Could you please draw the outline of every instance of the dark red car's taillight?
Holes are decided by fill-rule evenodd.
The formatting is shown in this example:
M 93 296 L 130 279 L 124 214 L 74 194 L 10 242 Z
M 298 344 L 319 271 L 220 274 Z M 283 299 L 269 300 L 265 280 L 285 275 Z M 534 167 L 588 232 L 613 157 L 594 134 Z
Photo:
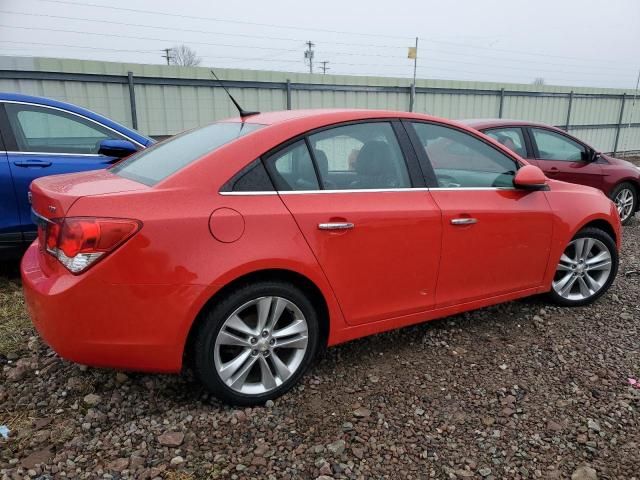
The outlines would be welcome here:
M 86 217 L 71 217 L 62 219 L 54 219 L 45 225 L 39 225 L 39 236 L 46 251 L 58 259 L 70 272 L 77 274 L 84 271 L 97 261 L 110 253 L 136 233 L 142 227 L 138 220 Z

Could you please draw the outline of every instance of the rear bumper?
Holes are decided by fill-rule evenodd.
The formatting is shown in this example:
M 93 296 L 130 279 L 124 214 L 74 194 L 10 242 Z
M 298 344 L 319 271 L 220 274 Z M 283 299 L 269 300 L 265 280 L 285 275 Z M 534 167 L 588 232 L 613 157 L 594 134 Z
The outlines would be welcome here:
M 62 357 L 71 361 L 92 366 L 141 371 L 166 372 L 177 372 L 181 369 L 185 342 L 193 319 L 191 309 L 204 289 L 201 285 L 132 285 L 107 283 L 100 279 L 101 264 L 81 275 L 75 276 L 66 271 L 62 265 L 42 255 L 36 241 L 27 250 L 22 260 L 21 271 L 26 304 L 33 323 L 41 337 Z

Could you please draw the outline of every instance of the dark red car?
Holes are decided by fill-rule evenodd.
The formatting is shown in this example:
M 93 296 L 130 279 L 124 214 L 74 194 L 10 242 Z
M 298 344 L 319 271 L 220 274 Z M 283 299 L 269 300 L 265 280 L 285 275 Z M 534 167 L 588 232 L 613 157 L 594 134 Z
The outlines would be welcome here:
M 634 216 L 640 205 L 638 200 L 640 193 L 640 167 L 626 161 L 602 153 L 580 140 L 555 127 L 543 124 L 515 120 L 495 119 L 465 120 L 464 123 L 488 135 L 518 154 L 532 164 L 539 166 L 549 178 L 590 186 L 600 189 L 615 202 L 623 224 L 627 224 Z

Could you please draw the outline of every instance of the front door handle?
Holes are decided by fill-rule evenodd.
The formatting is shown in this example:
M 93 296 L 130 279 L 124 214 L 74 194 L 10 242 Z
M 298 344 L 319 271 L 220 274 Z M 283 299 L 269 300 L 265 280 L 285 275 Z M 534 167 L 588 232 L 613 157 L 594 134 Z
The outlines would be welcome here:
M 14 165 L 20 167 L 38 167 L 42 168 L 51 166 L 51 162 L 49 161 L 31 160 L 19 160 L 21 161 L 16 161 L 15 160 Z
M 475 218 L 465 217 L 461 218 L 457 218 L 451 219 L 451 224 L 454 225 L 470 225 L 475 224 L 479 221 Z
M 354 228 L 354 224 L 349 222 L 335 222 L 333 223 L 322 223 L 318 224 L 318 228 L 321 230 L 349 230 Z
M 548 169 L 547 173 L 551 175 L 559 173 L 559 169 L 555 167 Z

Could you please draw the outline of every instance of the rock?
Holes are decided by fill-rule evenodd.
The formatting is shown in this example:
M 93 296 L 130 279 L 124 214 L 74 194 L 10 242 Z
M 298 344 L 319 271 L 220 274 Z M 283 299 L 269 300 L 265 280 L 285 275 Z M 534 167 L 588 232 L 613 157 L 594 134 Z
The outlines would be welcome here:
M 491 476 L 491 469 L 487 467 L 485 467 L 480 469 L 479 468 L 478 473 L 483 477 L 488 477 L 490 474 Z
M 348 431 L 352 431 L 353 429 L 353 423 L 349 422 L 344 422 L 342 426 L 343 431 L 347 432 Z
M 563 426 L 553 420 L 549 420 L 547 423 L 547 429 L 556 432 L 558 432 L 563 430 Z
M 86 395 L 83 399 L 83 400 L 85 404 L 90 406 L 94 406 L 98 405 L 101 401 L 102 399 L 99 395 L 91 393 L 91 394 Z
M 143 457 L 135 455 L 131 455 L 129 463 L 129 467 L 131 470 L 135 470 L 145 465 L 145 460 Z
M 126 469 L 129 465 L 129 459 L 125 458 L 118 458 L 118 459 L 111 461 L 108 465 L 107 469 L 112 471 L 121 472 Z
M 126 383 L 129 379 L 129 378 L 126 374 L 122 372 L 117 372 L 115 378 L 116 382 L 120 384 Z
M 171 447 L 178 447 L 183 443 L 185 434 L 181 432 L 169 431 L 160 435 L 157 439 L 160 445 Z
M 182 456 L 176 456 L 171 459 L 170 463 L 172 466 L 176 466 L 181 464 L 184 463 L 184 460 Z
M 316 480 L 334 480 L 333 477 L 326 475 L 321 475 L 317 477 L 316 476 Z
M 267 400 L 265 403 L 265 407 L 268 408 L 272 408 L 274 406 L 274 402 L 271 400 Z
M 627 312 L 623 312 L 620 314 L 620 318 L 624 320 L 633 320 L 633 315 Z
M 50 448 L 46 448 L 31 453 L 20 462 L 23 468 L 28 469 L 35 468 L 39 464 L 48 463 L 54 456 Z
M 344 452 L 346 445 L 345 441 L 343 440 L 338 440 L 334 442 L 327 445 L 326 448 L 331 452 L 336 455 L 340 455 Z
M 598 478 L 596 470 L 588 466 L 581 466 L 574 471 L 571 476 L 571 480 L 597 480 Z
M 589 429 L 594 431 L 596 432 L 600 432 L 601 428 L 598 422 L 592 419 L 588 419 L 587 425 Z
M 332 474 L 333 473 L 330 465 L 328 462 L 326 462 L 320 467 L 319 472 L 321 475 L 325 475 L 327 476 Z
M 6 374 L 6 379 L 12 382 L 22 381 L 26 376 L 28 369 L 24 366 L 20 365 L 10 369 Z
M 357 447 L 353 447 L 352 450 L 353 453 L 356 458 L 361 459 L 364 457 L 364 449 L 362 448 Z
M 353 415 L 358 418 L 363 418 L 368 417 L 371 415 L 371 411 L 368 409 L 364 407 L 360 407 L 353 412 Z
M 420 416 L 424 415 L 425 411 L 425 410 L 421 408 L 417 408 L 414 413 L 416 414 L 414 415 Z

